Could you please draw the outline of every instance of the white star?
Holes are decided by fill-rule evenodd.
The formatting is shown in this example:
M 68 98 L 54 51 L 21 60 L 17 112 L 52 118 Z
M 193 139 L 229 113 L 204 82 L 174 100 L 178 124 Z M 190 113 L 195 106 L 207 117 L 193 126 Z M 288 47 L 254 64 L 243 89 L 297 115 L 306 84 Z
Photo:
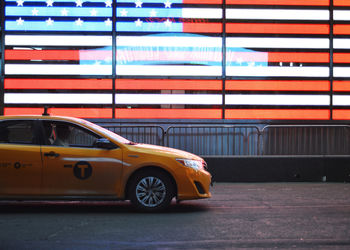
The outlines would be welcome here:
M 106 63 L 110 63 L 112 60 L 112 58 L 107 56 L 104 60 Z
M 94 65 L 101 65 L 101 61 L 96 60 Z
M 173 4 L 168 0 L 164 3 L 166 9 L 167 8 L 171 8 L 171 4 Z
M 243 61 L 244 60 L 240 57 L 238 58 L 237 58 L 236 62 L 240 65 L 242 65 Z
M 106 26 L 111 26 L 112 24 L 112 22 L 109 17 L 108 19 L 104 21 Z
M 23 6 L 24 1 L 22 0 L 18 0 L 17 2 L 17 6 Z
M 50 18 L 46 20 L 47 27 L 48 26 L 52 26 L 54 22 L 55 21 Z
M 279 62 L 279 66 L 282 67 L 283 66 L 283 62 Z
M 248 65 L 248 67 L 255 67 L 255 62 L 249 62 Z
M 154 17 L 157 16 L 157 13 L 153 8 L 150 12 L 150 17 Z
M 142 6 L 143 2 L 139 0 L 135 1 L 136 8 L 139 8 L 137 7 L 142 8 Z
M 139 19 L 138 18 L 135 22 L 135 23 L 137 27 L 141 27 L 142 25 L 142 23 L 144 22 Z
M 166 27 L 171 27 L 172 22 L 168 19 L 164 22 L 164 23 Z
M 76 20 L 75 23 L 77 26 L 82 26 L 82 25 L 84 21 L 79 18 L 79 19 Z
M 24 21 L 21 17 L 20 18 L 16 20 L 17 25 L 23 25 Z
M 39 9 L 38 11 L 35 7 L 32 11 L 32 15 L 34 16 L 38 16 Z
M 108 0 L 106 2 L 105 0 L 106 7 L 112 7 L 112 1 Z
M 52 8 L 53 6 L 54 1 L 52 0 L 47 0 L 46 3 L 47 3 L 47 7 L 51 6 Z
M 81 0 L 76 0 L 75 3 L 76 3 L 76 7 L 82 7 L 83 1 Z
M 91 15 L 92 16 L 97 16 L 97 11 L 94 9 L 93 9 L 90 11 Z
M 123 9 L 120 11 L 122 17 L 123 16 L 127 16 L 128 12 L 127 10 Z
M 68 10 L 64 8 L 64 9 L 61 10 L 61 15 L 63 16 L 67 16 L 68 14 Z

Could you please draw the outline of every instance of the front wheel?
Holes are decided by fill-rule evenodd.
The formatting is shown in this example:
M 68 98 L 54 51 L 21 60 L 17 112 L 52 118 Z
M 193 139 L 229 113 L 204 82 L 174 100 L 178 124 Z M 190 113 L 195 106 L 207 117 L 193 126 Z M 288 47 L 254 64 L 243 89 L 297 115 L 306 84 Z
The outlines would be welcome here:
M 146 171 L 137 174 L 132 181 L 131 184 L 129 196 L 132 203 L 138 210 L 153 212 L 162 210 L 168 207 L 173 197 L 175 196 L 173 184 L 170 178 L 164 173 L 154 170 Z

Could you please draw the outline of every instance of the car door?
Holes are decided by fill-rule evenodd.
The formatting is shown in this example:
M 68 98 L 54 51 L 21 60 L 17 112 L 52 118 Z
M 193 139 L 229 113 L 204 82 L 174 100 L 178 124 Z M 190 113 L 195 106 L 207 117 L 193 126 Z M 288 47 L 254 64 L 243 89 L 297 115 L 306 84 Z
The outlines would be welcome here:
M 41 190 L 42 165 L 40 147 L 37 135 L 35 132 L 35 121 L 31 120 L 7 120 L 0 122 L 0 196 L 23 195 L 39 195 Z
M 122 150 L 118 147 L 111 149 L 104 149 L 94 146 L 96 140 L 102 138 L 90 130 L 69 122 L 55 121 L 43 121 L 43 127 L 46 139 L 42 147 L 43 169 L 43 192 L 45 195 L 74 196 L 108 196 L 116 194 L 120 182 L 122 167 Z

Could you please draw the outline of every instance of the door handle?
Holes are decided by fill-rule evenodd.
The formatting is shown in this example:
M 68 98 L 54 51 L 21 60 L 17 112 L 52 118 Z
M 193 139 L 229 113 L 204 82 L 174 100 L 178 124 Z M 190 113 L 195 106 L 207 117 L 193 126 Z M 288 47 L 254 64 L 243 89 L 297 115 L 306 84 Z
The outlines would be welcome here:
M 59 154 L 54 152 L 55 151 L 51 151 L 47 153 L 44 153 L 44 156 L 48 157 L 52 157 L 56 158 L 60 156 Z

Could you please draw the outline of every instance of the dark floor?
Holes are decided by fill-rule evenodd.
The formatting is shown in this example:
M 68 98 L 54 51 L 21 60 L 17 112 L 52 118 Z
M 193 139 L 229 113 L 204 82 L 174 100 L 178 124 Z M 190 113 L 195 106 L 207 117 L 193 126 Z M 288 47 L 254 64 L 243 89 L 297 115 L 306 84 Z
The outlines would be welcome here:
M 223 249 L 246 248 L 257 249 L 261 248 L 334 249 L 350 249 L 350 184 L 336 183 L 257 183 L 253 184 L 217 183 L 212 190 L 213 198 L 205 200 L 189 201 L 178 204 L 174 203 L 165 213 L 147 214 L 132 212 L 129 202 L 0 202 L 0 249 L 144 249 Z

